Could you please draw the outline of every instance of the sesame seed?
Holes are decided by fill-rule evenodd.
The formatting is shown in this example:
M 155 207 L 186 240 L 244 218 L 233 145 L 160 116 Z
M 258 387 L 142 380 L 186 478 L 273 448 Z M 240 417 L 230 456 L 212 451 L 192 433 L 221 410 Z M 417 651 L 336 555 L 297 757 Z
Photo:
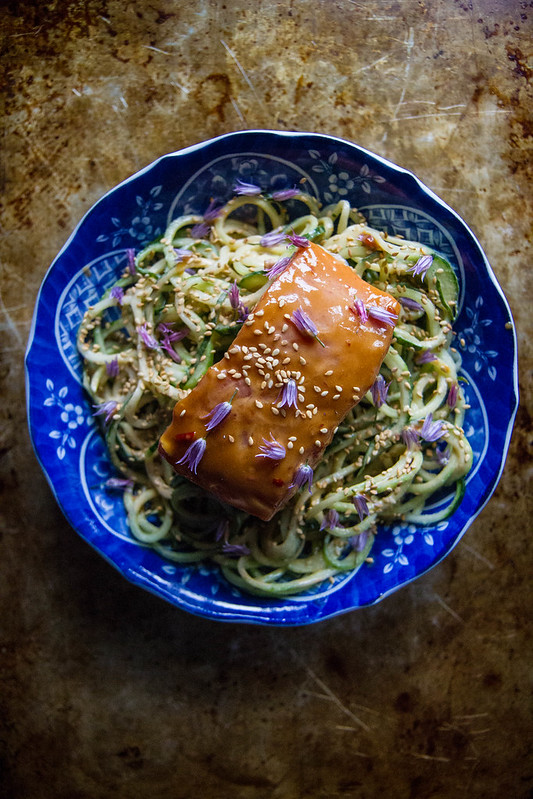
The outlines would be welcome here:
M 226 373 L 224 372 L 222 372 L 217 375 L 217 379 L 222 380 L 226 378 Z
M 261 310 L 255 311 L 255 316 L 262 317 L 264 314 L 264 309 L 259 309 Z
M 333 374 L 333 370 L 332 369 L 325 371 L 325 376 L 331 376 Z
M 300 363 L 305 366 L 307 363 L 306 359 L 302 356 L 300 354 L 299 359 Z
M 305 449 L 302 445 L 299 449 L 299 454 L 303 455 L 305 451 Z
M 284 333 L 288 328 L 288 324 L 286 323 L 284 323 L 281 329 L 281 332 Z
M 274 415 L 279 415 L 279 409 L 274 406 L 271 406 L 271 410 Z
M 320 393 L 321 392 L 321 388 L 319 386 L 315 385 L 313 386 L 314 390 L 316 393 Z
M 342 390 L 343 390 L 341 386 L 337 385 L 335 385 L 335 387 L 338 392 L 342 392 Z
M 311 410 L 307 410 L 306 412 L 306 416 L 310 419 L 312 419 L 313 415 L 313 412 Z
M 245 377 L 244 380 L 245 384 L 249 386 L 251 386 L 251 379 L 249 377 Z
M 326 390 L 325 390 L 320 393 L 321 398 L 322 397 L 323 397 L 327 396 L 329 392 Z
M 341 395 L 337 393 L 338 394 L 333 395 L 332 399 L 335 400 L 339 399 Z
M 291 360 L 291 359 L 288 355 L 282 362 L 283 365 L 289 364 Z
M 299 350 L 299 345 L 295 342 L 294 341 L 292 345 L 294 350 L 297 351 Z
M 254 440 L 252 436 L 249 436 L 248 441 L 248 443 L 251 447 L 254 443 Z
M 322 434 L 326 434 L 328 433 L 328 429 L 326 428 L 321 428 L 320 431 Z
M 317 447 L 321 447 L 322 446 L 322 442 L 321 441 L 317 439 L 318 440 L 314 440 L 316 441 L 314 442 Z
M 180 417 L 184 416 L 186 412 L 186 409 L 182 409 L 179 415 L 180 415 Z
M 234 438 L 230 433 L 228 436 L 229 441 L 232 443 L 234 443 L 235 439 Z
M 292 441 L 288 441 L 287 446 L 288 449 L 292 449 L 294 447 L 294 443 Z
M 257 328 L 253 330 L 254 335 L 259 336 L 263 334 L 263 331 Z
M 263 408 L 263 404 L 260 400 L 256 399 L 255 402 L 256 406 L 259 408 Z

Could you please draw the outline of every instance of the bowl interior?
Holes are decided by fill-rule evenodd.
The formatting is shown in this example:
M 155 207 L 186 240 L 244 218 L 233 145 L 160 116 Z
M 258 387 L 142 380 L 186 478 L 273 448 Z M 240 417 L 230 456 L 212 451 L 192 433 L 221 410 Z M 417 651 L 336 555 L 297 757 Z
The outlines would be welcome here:
M 516 337 L 508 305 L 478 242 L 461 219 L 407 171 L 351 143 L 318 134 L 248 131 L 228 135 L 164 156 L 110 191 L 86 214 L 50 267 L 38 296 L 26 357 L 28 421 L 34 448 L 57 499 L 73 527 L 128 579 L 193 613 L 214 618 L 269 624 L 306 624 L 375 602 L 436 565 L 454 546 L 494 491 L 503 467 L 517 405 Z M 400 525 L 381 530 L 373 546 L 373 563 L 297 597 L 272 600 L 249 597 L 226 583 L 215 566 L 182 567 L 165 560 L 130 537 L 120 494 L 103 486 L 113 472 L 89 402 L 81 387 L 81 366 L 76 347 L 76 334 L 84 312 L 114 280 L 126 263 L 128 247 L 138 249 L 161 234 L 170 220 L 181 213 L 203 213 L 211 200 L 228 201 L 237 177 L 270 191 L 300 185 L 327 204 L 344 198 L 361 210 L 371 226 L 427 244 L 444 254 L 458 274 L 460 291 L 456 347 L 461 351 L 469 411 L 465 430 L 474 452 L 474 466 L 468 477 L 464 500 L 452 517 L 431 528 Z

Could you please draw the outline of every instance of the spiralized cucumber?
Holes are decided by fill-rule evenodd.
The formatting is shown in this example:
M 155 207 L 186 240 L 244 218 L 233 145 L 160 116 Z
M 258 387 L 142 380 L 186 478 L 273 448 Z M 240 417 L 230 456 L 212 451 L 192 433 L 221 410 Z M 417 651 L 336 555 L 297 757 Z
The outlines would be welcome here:
M 78 334 L 78 347 L 83 360 L 83 383 L 101 421 L 112 462 L 123 481 L 124 500 L 132 536 L 174 562 L 193 565 L 207 559 L 218 564 L 226 578 L 240 589 L 258 595 L 279 597 L 299 593 L 348 571 L 355 571 L 369 558 L 378 525 L 402 522 L 433 526 L 455 510 L 464 492 L 464 479 L 472 464 L 472 453 L 462 426 L 467 407 L 459 380 L 460 358 L 453 345 L 452 323 L 456 312 L 458 285 L 452 267 L 429 247 L 372 229 L 346 201 L 323 208 L 309 195 L 294 192 L 285 202 L 269 195 L 237 196 L 213 212 L 179 217 L 172 222 L 161 238 L 130 258 L 129 266 L 97 304 L 88 309 Z M 269 268 L 293 251 L 284 235 L 303 235 L 344 258 L 368 282 L 398 298 L 402 308 L 391 346 L 381 368 L 381 391 L 370 391 L 344 419 L 315 471 L 312 489 L 302 488 L 272 521 L 265 523 L 216 500 L 173 471 L 157 452 L 158 438 L 169 422 L 174 404 L 185 396 L 230 346 L 244 321 L 270 283 Z M 435 501 L 446 495 L 449 501 L 435 511 Z

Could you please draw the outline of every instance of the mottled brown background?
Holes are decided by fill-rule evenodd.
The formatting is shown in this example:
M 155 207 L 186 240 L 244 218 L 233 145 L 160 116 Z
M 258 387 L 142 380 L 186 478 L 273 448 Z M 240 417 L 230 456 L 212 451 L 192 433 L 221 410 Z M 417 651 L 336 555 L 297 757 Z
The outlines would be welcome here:
M 0 586 L 0 795 L 9 799 L 124 799 L 352 797 L 371 798 L 531 797 L 533 791 L 531 673 L 531 426 L 531 276 L 532 34 L 533 2 L 506 0 L 336 0 L 250 1 L 97 0 L 56 2 L 1 2 L 3 96 L 1 273 Z M 70 529 L 55 502 L 33 455 L 25 423 L 23 359 L 35 297 L 46 269 L 84 212 L 110 187 L 164 153 L 226 131 L 255 127 L 312 130 L 344 136 L 410 169 L 465 218 L 480 239 L 516 316 L 521 354 L 522 402 L 505 472 L 494 497 L 451 556 L 429 574 L 377 606 L 310 627 L 284 630 L 214 623 L 186 615 L 128 583 Z

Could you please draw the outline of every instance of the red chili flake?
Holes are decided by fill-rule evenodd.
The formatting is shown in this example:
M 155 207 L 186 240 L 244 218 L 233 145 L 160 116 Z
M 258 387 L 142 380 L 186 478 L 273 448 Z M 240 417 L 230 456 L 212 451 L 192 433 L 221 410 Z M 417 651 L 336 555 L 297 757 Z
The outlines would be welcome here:
M 273 484 L 278 487 L 282 487 L 284 485 L 284 481 L 280 478 L 273 478 Z
M 175 434 L 174 439 L 177 441 L 193 441 L 195 437 L 195 435 L 194 431 L 189 431 L 187 432 L 186 432 Z

